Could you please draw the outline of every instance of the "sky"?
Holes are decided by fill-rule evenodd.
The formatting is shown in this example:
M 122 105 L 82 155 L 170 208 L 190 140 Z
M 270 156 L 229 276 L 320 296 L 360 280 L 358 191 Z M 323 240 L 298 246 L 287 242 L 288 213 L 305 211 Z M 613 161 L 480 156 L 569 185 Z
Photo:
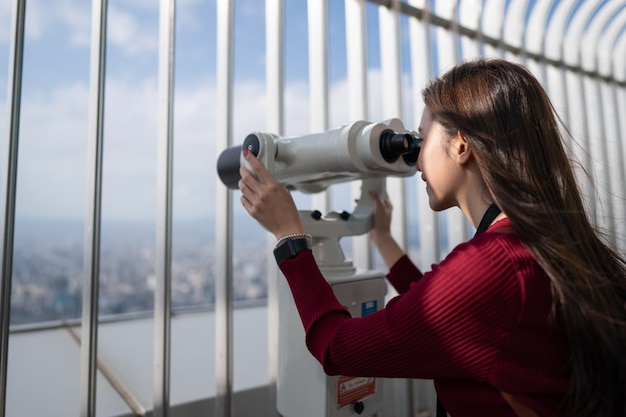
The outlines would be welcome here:
M 18 172 L 17 218 L 82 219 L 85 215 L 88 170 L 87 157 L 91 21 L 91 0 L 27 0 Z M 108 18 L 103 177 L 103 219 L 150 220 L 156 217 L 158 58 L 158 0 L 111 0 L 108 4 Z M 214 209 L 213 197 L 216 180 L 215 120 L 217 113 L 215 70 L 216 34 L 216 0 L 179 0 L 176 4 L 176 42 L 174 124 L 174 218 L 189 219 L 210 216 Z M 234 93 L 234 142 L 254 131 L 264 131 L 266 124 L 264 2 L 256 0 L 236 0 L 235 4 Z M 285 136 L 309 133 L 308 76 L 306 0 L 285 0 Z M 346 93 L 343 2 L 330 1 L 329 6 L 329 40 L 330 126 L 335 127 L 349 122 L 344 98 Z M 0 0 L 0 137 L 3 153 L 8 135 L 7 81 L 11 8 L 14 0 Z M 369 80 L 374 98 L 379 85 L 377 41 L 370 38 Z M 371 98 L 370 113 L 375 117 L 380 111 L 380 100 Z M 375 28 L 377 16 L 368 11 L 368 23 Z
M 91 0 L 27 0 L 27 6 L 18 172 L 17 218 L 84 219 L 86 206 L 88 169 L 87 160 L 91 20 Z M 103 186 L 103 219 L 154 220 L 157 206 L 158 38 L 159 2 L 155 0 L 109 0 L 105 108 Z M 176 32 L 174 126 L 174 219 L 210 218 L 216 208 L 213 199 L 216 182 L 216 116 L 220 105 L 216 98 L 216 0 L 176 0 Z M 235 0 L 235 16 L 233 141 L 239 144 L 248 133 L 266 130 L 265 53 L 265 2 L 258 0 Z M 307 45 L 307 0 L 285 0 L 285 136 L 309 133 L 308 50 Z M 330 128 L 353 121 L 348 119 L 343 1 L 328 1 L 329 100 Z M 370 121 L 380 121 L 382 110 L 377 5 L 367 2 L 368 44 L 368 105 Z M 11 9 L 15 0 L 0 0 L 0 148 L 4 153 L 8 134 L 7 82 Z M 412 109 L 422 104 L 406 76 L 403 80 L 404 125 L 413 130 L 416 126 Z M 402 69 L 408 74 L 409 51 L 402 49 Z M 401 36 L 408 36 L 403 26 Z

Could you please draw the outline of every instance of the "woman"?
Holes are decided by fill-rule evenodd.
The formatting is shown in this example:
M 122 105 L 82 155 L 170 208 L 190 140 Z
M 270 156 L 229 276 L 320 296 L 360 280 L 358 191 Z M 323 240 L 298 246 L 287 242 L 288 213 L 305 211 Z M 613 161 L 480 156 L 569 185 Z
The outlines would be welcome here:
M 456 247 L 444 260 L 422 275 L 390 235 L 391 204 L 375 195 L 376 225 L 370 236 L 390 270 L 387 277 L 399 293 L 382 311 L 353 320 L 338 301 L 317 268 L 311 251 L 307 249 L 304 230 L 289 191 L 275 182 L 251 153 L 243 153 L 258 177 L 241 168 L 241 201 L 246 210 L 279 240 L 279 255 L 288 243 L 293 251 L 278 263 L 290 286 L 305 329 L 307 346 L 328 374 L 433 379 L 441 401 L 451 416 L 626 416 L 626 269 L 624 260 L 604 244 L 588 220 L 569 160 L 564 150 L 557 117 L 547 95 L 535 78 L 522 66 L 499 59 L 480 59 L 459 64 L 432 82 L 423 90 L 425 108 L 419 129 L 423 144 L 416 166 L 426 184 L 431 209 L 438 211 L 458 206 L 479 232 L 473 239 Z

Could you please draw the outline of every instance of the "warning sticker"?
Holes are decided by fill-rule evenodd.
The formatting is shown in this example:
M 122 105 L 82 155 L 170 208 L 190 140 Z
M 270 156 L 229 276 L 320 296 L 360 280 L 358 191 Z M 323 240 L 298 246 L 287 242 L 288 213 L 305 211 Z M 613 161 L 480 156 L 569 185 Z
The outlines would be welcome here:
M 375 377 L 357 377 L 339 376 L 337 379 L 337 401 L 338 409 L 363 399 L 375 393 L 376 385 Z

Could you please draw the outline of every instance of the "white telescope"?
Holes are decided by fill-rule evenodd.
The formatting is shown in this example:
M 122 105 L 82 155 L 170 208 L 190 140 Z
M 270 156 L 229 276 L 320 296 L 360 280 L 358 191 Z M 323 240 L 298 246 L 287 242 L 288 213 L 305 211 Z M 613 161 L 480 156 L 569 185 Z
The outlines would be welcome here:
M 290 188 L 299 190 L 306 193 L 314 193 L 322 191 L 334 183 L 370 178 L 390 176 L 410 176 L 416 172 L 415 166 L 421 141 L 414 133 L 405 130 L 400 120 L 392 119 L 385 123 L 372 123 L 365 121 L 359 121 L 320 133 L 316 133 L 295 137 L 281 138 L 273 134 L 257 132 L 247 136 L 242 146 L 230 147 L 219 156 L 217 167 L 220 178 L 227 187 L 236 189 L 239 178 L 239 165 L 245 163 L 241 154 L 242 148 L 246 148 L 255 155 L 278 182 Z
M 383 123 L 359 121 L 324 132 L 282 139 L 276 135 L 256 132 L 247 136 L 242 145 L 226 149 L 218 159 L 218 173 L 222 182 L 230 188 L 238 189 L 240 165 L 250 167 L 242 156 L 242 149 L 247 149 L 255 155 L 278 182 L 287 187 L 307 193 L 321 192 L 335 183 L 362 180 L 361 196 L 352 212 L 331 212 L 324 216 L 317 211 L 299 210 L 304 229 L 313 236 L 313 253 L 321 272 L 332 287 L 337 298 L 350 312 L 353 317 L 362 317 L 383 307 L 386 290 L 385 275 L 378 271 L 359 270 L 345 257 L 339 241 L 342 237 L 363 235 L 373 227 L 374 204 L 367 194 L 371 191 L 384 195 L 386 176 L 410 176 L 415 174 L 421 141 L 416 134 L 405 130 L 400 120 L 394 119 Z M 381 380 L 367 376 L 329 376 L 324 374 L 320 365 L 309 353 L 304 342 L 305 336 L 299 316 L 285 280 L 278 280 L 279 330 L 277 393 L 277 409 L 284 417 L 372 417 L 380 415 L 383 403 Z

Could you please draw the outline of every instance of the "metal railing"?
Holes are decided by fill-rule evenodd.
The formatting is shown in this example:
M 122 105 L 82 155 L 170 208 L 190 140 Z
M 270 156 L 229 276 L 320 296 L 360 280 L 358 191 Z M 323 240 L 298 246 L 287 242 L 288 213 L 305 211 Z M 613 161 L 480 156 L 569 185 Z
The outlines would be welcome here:
M 372 116 L 368 106 L 368 53 L 371 49 L 367 13 L 377 13 L 382 87 L 382 119 L 394 117 L 416 122 L 422 109 L 417 91 L 431 77 L 460 60 L 480 55 L 500 56 L 526 64 L 544 84 L 563 118 L 582 142 L 582 148 L 572 147 L 573 154 L 597 182 L 584 184 L 589 210 L 596 223 L 609 232 L 610 243 L 621 251 L 626 251 L 626 143 L 626 9 L 622 1 L 526 0 L 486 0 L 382 1 L 344 0 L 349 119 L 367 119 Z M 171 262 L 172 153 L 176 0 L 161 0 L 160 7 L 159 78 L 159 122 L 157 252 L 154 333 L 154 414 L 165 417 L 169 415 L 169 373 Z M 102 163 L 107 17 L 107 0 L 93 0 L 88 174 L 90 190 L 86 215 L 85 258 L 81 358 L 81 417 L 95 416 L 98 324 L 98 288 Z M 13 0 L 8 96 L 9 130 L 2 166 L 3 223 L 0 340 L 0 416 L 5 415 L 15 206 L 22 69 L 26 0 Z M 215 416 L 233 416 L 232 377 L 233 368 L 232 305 L 233 206 L 231 192 L 218 182 L 216 194 L 216 239 L 225 244 L 216 246 L 216 381 Z M 217 0 L 217 84 L 216 153 L 233 144 L 234 35 L 234 0 Z M 329 127 L 328 34 L 327 0 L 308 0 L 310 129 L 323 130 Z M 267 116 L 265 130 L 284 134 L 285 117 L 284 100 L 284 0 L 265 0 Z M 408 217 L 419 216 L 420 264 L 429 265 L 442 259 L 439 217 L 430 210 L 423 190 L 418 191 L 418 210 L 408 210 L 406 181 L 390 178 L 387 189 L 397 207 L 392 232 L 406 246 Z M 277 327 L 276 287 L 277 271 L 274 267 L 268 277 L 270 408 L 268 415 L 276 414 L 274 407 Z M 399 406 L 394 415 L 413 415 L 426 407 L 419 402 L 429 395 L 429 386 L 401 380 L 396 395 Z M 468 225 L 459 211 L 446 215 L 448 249 L 468 238 Z M 367 238 L 354 238 L 354 259 L 356 266 L 371 267 L 372 259 Z M 412 92 L 410 114 L 405 105 L 407 84 Z M 328 206 L 327 194 L 317 197 L 317 206 Z

